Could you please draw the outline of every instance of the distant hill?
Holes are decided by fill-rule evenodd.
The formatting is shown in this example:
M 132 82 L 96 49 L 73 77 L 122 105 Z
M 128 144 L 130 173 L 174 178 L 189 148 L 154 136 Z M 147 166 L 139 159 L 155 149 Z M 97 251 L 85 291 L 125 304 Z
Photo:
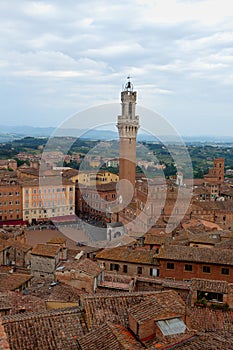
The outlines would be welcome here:
M 117 131 L 107 130 L 89 129 L 91 130 L 83 129 L 57 129 L 53 127 L 44 127 L 22 126 L 10 126 L 0 125 L 0 142 L 2 143 L 22 138 L 26 136 L 37 137 L 50 137 L 55 132 L 55 136 L 68 136 L 92 140 L 114 140 L 118 139 L 118 135 Z M 233 136 L 221 136 L 223 137 L 207 135 L 205 136 L 183 136 L 183 141 L 188 144 L 195 143 L 211 143 L 216 144 L 233 143 Z M 139 132 L 138 137 L 138 141 L 152 142 L 156 142 L 159 140 L 152 135 L 145 134 Z M 175 139 L 171 136 L 168 135 L 163 137 L 168 143 L 173 143 Z
M 23 126 L 8 126 L 2 125 L 1 124 L 0 129 L 1 134 L 4 134 L 17 135 L 21 137 L 29 136 L 48 137 L 55 129 L 52 127 L 43 127 Z

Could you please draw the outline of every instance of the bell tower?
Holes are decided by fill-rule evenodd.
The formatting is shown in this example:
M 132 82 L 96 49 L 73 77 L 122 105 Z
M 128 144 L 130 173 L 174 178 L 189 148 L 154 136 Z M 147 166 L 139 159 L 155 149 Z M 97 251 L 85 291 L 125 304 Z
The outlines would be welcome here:
M 121 94 L 121 99 L 122 113 L 118 116 L 117 125 L 120 141 L 119 169 L 120 192 L 124 199 L 126 199 L 130 197 L 129 201 L 131 200 L 134 193 L 135 182 L 136 178 L 136 140 L 137 134 L 139 127 L 139 116 L 135 116 L 136 110 L 136 106 L 137 92 L 133 90 L 133 85 L 130 80 L 130 77 L 127 77 L 128 81 L 123 88 Z

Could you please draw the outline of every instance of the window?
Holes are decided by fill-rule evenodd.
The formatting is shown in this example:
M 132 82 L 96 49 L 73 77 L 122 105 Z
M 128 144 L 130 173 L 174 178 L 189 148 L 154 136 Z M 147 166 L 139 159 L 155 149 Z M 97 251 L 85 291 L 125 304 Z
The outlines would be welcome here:
M 203 266 L 203 272 L 206 273 L 210 273 L 211 271 L 210 266 Z
M 174 269 L 174 263 L 168 262 L 167 265 L 167 269 Z
M 119 265 L 117 264 L 111 263 L 110 266 L 110 270 L 113 271 L 119 271 Z
M 186 271 L 192 271 L 192 265 L 188 264 L 185 264 L 184 269 Z
M 150 276 L 154 276 L 155 277 L 159 276 L 159 269 L 154 268 L 150 268 Z
M 141 275 L 142 273 L 142 267 L 137 267 L 137 274 Z
M 221 274 L 225 275 L 229 275 L 229 268 L 221 268 Z
M 123 265 L 123 272 L 126 273 L 128 272 L 128 266 L 127 265 Z
M 212 292 L 198 291 L 197 294 L 198 295 L 198 299 L 200 299 L 204 298 L 208 301 L 214 301 L 223 302 L 223 295 L 222 293 Z

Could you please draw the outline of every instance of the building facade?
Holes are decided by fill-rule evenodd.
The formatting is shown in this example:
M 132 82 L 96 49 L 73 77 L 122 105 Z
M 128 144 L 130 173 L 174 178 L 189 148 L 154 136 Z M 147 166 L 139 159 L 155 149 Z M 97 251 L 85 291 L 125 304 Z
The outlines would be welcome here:
M 21 221 L 23 216 L 22 213 L 22 192 L 21 187 L 17 179 L 13 178 L 8 178 L 10 179 L 1 179 L 0 182 L 0 224 L 9 224 L 12 222 L 16 224 Z
M 72 181 L 64 179 L 62 181 L 54 176 L 50 178 L 46 177 L 43 181 L 39 181 L 39 179 L 35 179 L 28 181 L 22 182 L 23 215 L 23 220 L 33 223 L 40 221 L 45 221 L 53 218 L 59 216 L 65 216 L 74 215 L 75 211 L 75 185 Z

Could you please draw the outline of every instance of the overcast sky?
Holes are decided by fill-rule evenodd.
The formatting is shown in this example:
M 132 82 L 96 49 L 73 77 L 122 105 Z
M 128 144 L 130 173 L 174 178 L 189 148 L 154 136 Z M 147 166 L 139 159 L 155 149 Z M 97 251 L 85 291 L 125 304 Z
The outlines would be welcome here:
M 0 124 L 13 125 L 57 126 L 70 115 L 97 105 L 120 101 L 121 86 L 126 80 L 127 75 L 131 76 L 135 88 L 138 92 L 138 104 L 162 114 L 183 135 L 233 135 L 233 0 L 86 0 L 57 0 L 45 1 L 9 0 L 0 2 L 0 74 L 1 78 L 0 91 Z M 93 115 L 93 121 L 101 123 L 101 115 Z M 85 128 L 85 120 L 80 120 L 80 128 Z M 113 122 L 117 117 L 113 115 L 108 118 Z

